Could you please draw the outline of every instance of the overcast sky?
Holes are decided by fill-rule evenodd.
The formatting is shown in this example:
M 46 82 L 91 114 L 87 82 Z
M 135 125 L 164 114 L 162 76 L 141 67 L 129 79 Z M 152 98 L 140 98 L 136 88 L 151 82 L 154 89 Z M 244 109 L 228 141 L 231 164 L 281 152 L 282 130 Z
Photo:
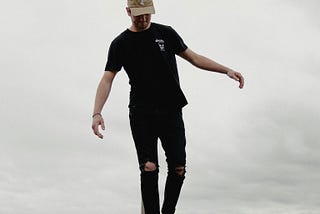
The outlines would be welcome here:
M 316 214 L 320 213 L 319 129 L 320 117 L 319 87 L 320 73 L 320 28 L 319 1 L 277 0 L 199 0 L 195 1 L 175 0 L 155 0 L 156 12 L 152 21 L 170 25 L 179 33 L 190 48 L 240 72 L 245 76 L 246 84 L 244 89 L 240 90 L 237 83 L 223 75 L 199 70 L 183 60 L 178 60 L 182 87 L 190 104 L 184 108 L 187 140 L 187 171 L 185 183 L 177 209 L 177 214 Z M 110 98 L 103 111 L 107 127 L 104 140 L 100 140 L 92 134 L 91 127 L 92 108 L 97 85 L 103 73 L 109 45 L 113 38 L 130 26 L 130 21 L 125 12 L 126 1 L 92 0 L 60 0 L 52 1 L 28 0 L 11 0 L 3 3 L 0 10 L 1 35 L 0 122 L 1 137 L 0 148 L 0 214 L 103 214 L 139 213 L 140 207 L 139 173 L 135 150 L 129 129 L 127 108 L 129 88 L 127 75 L 122 70 L 116 77 Z M 160 151 L 160 187 L 162 193 L 166 170 L 164 153 Z

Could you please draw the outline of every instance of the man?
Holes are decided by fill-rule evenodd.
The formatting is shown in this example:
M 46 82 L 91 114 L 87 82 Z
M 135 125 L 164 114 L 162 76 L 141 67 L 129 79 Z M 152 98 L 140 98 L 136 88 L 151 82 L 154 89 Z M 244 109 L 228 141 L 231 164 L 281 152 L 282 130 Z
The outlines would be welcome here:
M 188 103 L 180 87 L 175 55 L 178 55 L 195 66 L 205 70 L 222 73 L 239 82 L 239 87 L 243 88 L 244 80 L 241 74 L 196 53 L 187 47 L 179 35 L 171 27 L 149 22 L 155 12 L 152 0 L 127 0 L 127 13 L 132 22 L 131 26 L 113 40 L 110 46 L 104 74 L 98 86 L 93 113 L 92 129 L 99 138 L 104 138 L 99 130 L 99 126 L 105 131 L 105 124 L 101 112 L 110 92 L 113 80 L 117 73 L 123 67 L 129 78 L 129 84 L 131 85 L 129 111 L 130 124 L 140 168 L 141 191 L 145 214 L 160 214 L 158 183 L 158 164 L 157 143 L 158 137 L 165 152 L 168 169 L 168 173 L 165 188 L 164 199 L 161 212 L 167 214 L 174 213 L 185 176 L 186 153 L 185 148 L 186 142 L 184 125 L 182 115 L 182 108 Z

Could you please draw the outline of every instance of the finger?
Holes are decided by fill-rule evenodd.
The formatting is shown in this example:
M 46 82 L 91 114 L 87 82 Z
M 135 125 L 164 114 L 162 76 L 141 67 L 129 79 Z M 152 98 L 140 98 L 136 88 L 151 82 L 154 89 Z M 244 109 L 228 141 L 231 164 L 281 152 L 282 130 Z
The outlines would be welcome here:
M 240 82 L 239 87 L 241 90 L 243 88 L 244 84 L 244 79 L 241 75 L 239 81 Z
M 97 136 L 101 139 L 103 139 L 103 136 L 100 132 Z
M 92 124 L 92 127 L 91 127 L 94 133 L 95 135 L 96 133 L 96 127 L 97 125 L 96 124 Z
M 103 138 L 103 136 L 99 131 L 99 125 L 94 125 L 93 128 L 94 134 L 98 136 L 99 138 Z
M 93 127 L 94 134 L 97 135 L 99 134 L 98 126 L 96 123 Z
M 101 126 L 102 130 L 105 130 L 105 126 L 104 121 L 105 120 L 101 119 Z
M 103 136 L 99 131 L 98 129 L 96 133 L 95 133 L 99 138 L 103 139 Z
M 235 75 L 234 77 L 233 75 L 233 79 L 237 81 L 241 80 Z

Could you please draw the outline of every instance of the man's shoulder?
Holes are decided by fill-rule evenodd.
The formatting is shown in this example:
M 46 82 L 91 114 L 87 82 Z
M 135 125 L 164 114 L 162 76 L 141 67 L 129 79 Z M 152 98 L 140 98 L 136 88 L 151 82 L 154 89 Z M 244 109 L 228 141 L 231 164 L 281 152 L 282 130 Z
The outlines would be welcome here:
M 121 43 L 126 40 L 126 39 L 128 36 L 128 32 L 127 32 L 128 30 L 127 29 L 125 30 L 119 34 L 113 39 L 112 43 Z
M 156 28 L 160 30 L 168 31 L 172 31 L 173 29 L 171 26 L 163 24 L 157 23 L 152 23 L 152 25 Z
M 174 39 L 178 37 L 176 36 L 180 36 L 179 35 L 173 27 L 169 25 L 166 25 L 157 23 L 153 23 L 154 29 L 158 29 L 155 31 L 157 31 L 161 34 L 167 36 L 169 38 L 174 38 Z

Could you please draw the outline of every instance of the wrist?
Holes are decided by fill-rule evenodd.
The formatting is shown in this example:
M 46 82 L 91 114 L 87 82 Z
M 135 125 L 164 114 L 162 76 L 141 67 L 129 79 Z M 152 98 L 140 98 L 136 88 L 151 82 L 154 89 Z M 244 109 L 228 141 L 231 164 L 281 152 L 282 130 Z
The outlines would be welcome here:
M 98 113 L 94 113 L 92 116 L 93 119 L 95 117 L 98 116 L 102 117 L 101 113 L 97 112 Z
M 230 69 L 227 69 L 225 74 L 229 76 L 230 73 L 234 71 Z

